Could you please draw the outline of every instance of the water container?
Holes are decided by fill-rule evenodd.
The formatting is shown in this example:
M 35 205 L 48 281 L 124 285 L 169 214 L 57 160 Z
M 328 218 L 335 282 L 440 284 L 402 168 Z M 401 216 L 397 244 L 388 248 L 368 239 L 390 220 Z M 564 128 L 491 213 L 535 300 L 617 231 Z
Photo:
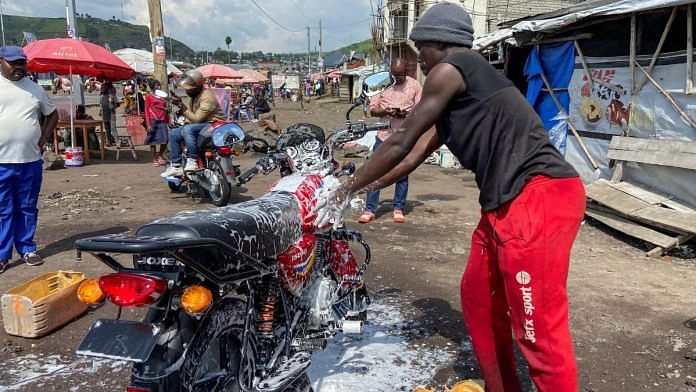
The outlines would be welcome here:
M 447 147 L 443 145 L 440 149 L 440 166 L 444 168 L 453 168 L 457 166 L 458 161 L 452 153 Z
M 74 148 L 70 147 L 65 149 L 65 167 L 77 167 L 82 166 L 84 162 L 83 159 L 83 151 L 81 147 Z

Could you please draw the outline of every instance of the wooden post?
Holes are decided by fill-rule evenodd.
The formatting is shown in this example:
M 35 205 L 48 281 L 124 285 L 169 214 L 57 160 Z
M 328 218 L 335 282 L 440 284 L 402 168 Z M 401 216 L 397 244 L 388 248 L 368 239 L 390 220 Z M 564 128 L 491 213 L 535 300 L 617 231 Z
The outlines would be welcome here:
M 696 129 L 696 123 L 689 116 L 689 115 L 680 108 L 669 93 L 660 86 L 636 61 L 635 65 L 645 74 L 647 79 L 650 80 L 672 105 L 679 113 L 686 122 L 694 129 Z
M 654 54 L 652 58 L 649 66 L 647 70 L 647 74 L 651 73 L 658 58 L 660 54 L 665 41 L 670 30 L 673 22 L 676 16 L 677 11 L 677 7 L 674 7 L 671 13 Z M 638 86 L 634 92 L 634 94 L 638 95 L 647 81 L 647 78 L 643 78 L 642 82 Z
M 631 95 L 634 95 L 636 90 L 635 75 L 635 66 L 634 66 L 636 59 L 636 14 L 632 12 L 631 16 L 630 39 L 630 61 L 631 83 Z
M 553 88 L 547 78 L 542 68 L 540 75 L 547 89 L 558 109 L 562 113 L 567 116 L 567 123 L 573 134 L 577 138 L 580 145 L 583 150 L 593 166 L 594 170 L 600 168 L 596 161 L 591 154 L 587 146 L 570 119 L 564 109 L 557 97 Z M 538 51 L 539 49 L 538 44 L 534 49 Z
M 693 93 L 693 24 L 693 13 L 692 4 L 687 4 L 687 51 L 687 66 L 686 81 L 685 94 L 689 95 Z
M 589 68 L 582 51 L 579 42 L 576 40 L 574 40 L 574 44 L 579 56 L 585 73 L 589 83 L 590 83 L 591 91 L 593 91 L 594 93 L 595 88 L 594 86 L 595 82 L 589 70 Z
M 161 4 L 160 0 L 148 0 L 148 5 L 150 20 L 150 29 L 152 36 L 151 38 L 153 43 L 152 50 L 154 69 L 154 76 L 161 84 L 163 90 L 168 92 L 168 77 L 166 63 L 166 54 L 164 58 L 159 58 L 156 52 L 155 41 L 159 36 L 164 40 L 163 22 L 162 19 Z M 161 41 L 162 44 L 164 48 L 164 41 Z

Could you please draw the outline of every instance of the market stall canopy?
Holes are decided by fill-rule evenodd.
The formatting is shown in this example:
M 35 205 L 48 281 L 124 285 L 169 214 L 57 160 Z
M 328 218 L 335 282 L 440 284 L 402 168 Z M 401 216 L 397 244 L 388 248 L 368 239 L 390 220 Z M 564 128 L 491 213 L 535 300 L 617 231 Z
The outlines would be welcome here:
M 336 78 L 340 78 L 341 75 L 339 71 L 333 71 L 328 74 L 328 78 L 332 78 L 330 79 Z
M 196 68 L 204 77 L 218 79 L 216 78 L 235 79 L 243 78 L 243 74 L 228 67 L 223 65 L 217 64 L 209 64 Z
M 133 78 L 135 72 L 128 64 L 104 48 L 88 42 L 66 38 L 57 38 L 55 39 L 37 40 L 24 47 L 24 51 L 28 59 L 28 69 L 33 72 L 55 72 L 59 74 L 75 74 L 95 77 L 105 80 L 121 80 Z
M 112 53 L 118 57 L 126 63 L 137 73 L 153 75 L 154 73 L 153 55 L 150 51 L 128 48 L 123 48 Z M 173 65 L 171 61 L 167 61 L 167 74 L 176 74 L 178 75 L 184 73 L 179 69 Z
M 315 73 L 311 75 L 310 75 L 309 79 L 312 81 L 320 80 L 324 79 L 324 75 L 321 73 Z
M 480 50 L 503 41 L 515 39 L 518 45 L 532 40 L 538 32 L 550 32 L 576 23 L 591 17 L 621 15 L 693 3 L 693 0 L 598 0 L 584 2 L 575 6 L 544 14 L 528 17 L 514 21 L 507 22 L 500 25 L 500 30 L 478 38 L 473 42 L 473 49 Z
M 249 69 L 241 69 L 237 71 L 249 77 L 249 79 L 255 80 L 251 83 L 260 83 L 267 82 L 268 78 L 259 72 L 255 70 Z

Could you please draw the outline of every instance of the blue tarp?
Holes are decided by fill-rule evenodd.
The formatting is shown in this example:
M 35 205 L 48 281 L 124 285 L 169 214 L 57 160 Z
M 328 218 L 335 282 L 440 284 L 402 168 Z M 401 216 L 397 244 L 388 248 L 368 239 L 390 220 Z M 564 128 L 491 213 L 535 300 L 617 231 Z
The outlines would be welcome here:
M 570 98 L 567 90 L 574 70 L 575 60 L 575 48 L 573 40 L 565 43 L 543 45 L 539 46 L 539 52 L 535 49 L 531 51 L 525 65 L 524 71 L 528 79 L 528 86 L 526 98 L 540 116 L 552 142 L 561 152 L 565 154 L 567 131 L 567 123 L 544 85 L 541 75 L 542 69 L 564 109 L 564 113 L 568 114 Z

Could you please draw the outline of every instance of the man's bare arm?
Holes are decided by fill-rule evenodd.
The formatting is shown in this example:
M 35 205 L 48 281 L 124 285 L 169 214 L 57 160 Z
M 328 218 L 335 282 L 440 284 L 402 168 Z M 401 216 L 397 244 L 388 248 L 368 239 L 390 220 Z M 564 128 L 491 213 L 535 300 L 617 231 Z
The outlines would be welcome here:
M 354 193 L 378 180 L 391 171 L 408 156 L 420 139 L 436 122 L 453 97 L 465 90 L 466 86 L 460 72 L 452 65 L 445 62 L 434 67 L 429 74 L 424 86 L 421 100 L 411 111 L 405 119 L 400 128 L 394 130 L 395 134 L 384 142 L 366 164 L 359 168 L 351 179 L 345 183 L 343 191 Z M 378 182 L 376 186 L 382 186 Z
M 362 189 L 361 193 L 369 191 L 374 189 L 386 187 L 397 182 L 412 172 L 436 150 L 442 145 L 435 128 L 433 127 L 420 137 L 416 145 L 403 161 L 390 171 L 375 182 Z
M 51 114 L 48 115 L 45 119 L 40 138 L 38 144 L 40 148 L 44 148 L 43 147 L 50 136 L 53 132 L 57 125 L 59 118 L 58 111 L 54 110 Z

